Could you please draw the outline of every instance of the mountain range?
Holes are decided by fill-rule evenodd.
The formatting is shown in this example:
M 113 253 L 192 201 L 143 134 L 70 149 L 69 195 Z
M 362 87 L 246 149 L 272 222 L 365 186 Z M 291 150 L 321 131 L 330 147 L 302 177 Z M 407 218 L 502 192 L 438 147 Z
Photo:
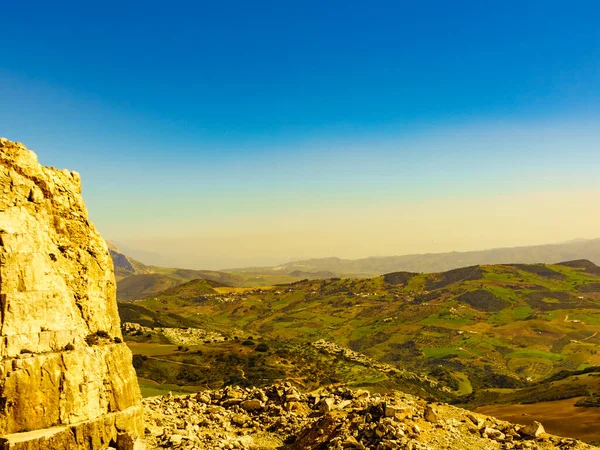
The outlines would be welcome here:
M 125 301 L 143 298 L 195 279 L 203 279 L 237 287 L 277 285 L 307 279 L 327 279 L 337 277 L 370 277 L 398 271 L 421 273 L 436 273 L 472 265 L 520 263 L 556 263 L 562 261 L 586 259 L 600 265 L 600 239 L 577 239 L 566 243 L 493 249 L 477 251 L 421 254 L 394 256 L 377 256 L 359 259 L 322 258 L 294 261 L 272 267 L 253 267 L 226 269 L 219 271 L 160 267 L 153 265 L 147 265 L 121 252 L 115 243 L 109 241 L 109 250 L 114 263 L 117 282 L 119 300 Z
M 293 261 L 274 267 L 225 269 L 224 272 L 261 273 L 291 273 L 295 271 L 310 272 L 328 271 L 334 273 L 338 276 L 374 276 L 396 271 L 404 271 L 430 273 L 444 271 L 472 265 L 519 263 L 557 263 L 562 261 L 586 259 L 600 265 L 600 238 L 595 239 L 578 239 L 564 243 L 491 249 L 476 251 L 437 253 L 417 254 L 394 256 L 376 256 L 358 259 L 344 259 L 333 257 Z

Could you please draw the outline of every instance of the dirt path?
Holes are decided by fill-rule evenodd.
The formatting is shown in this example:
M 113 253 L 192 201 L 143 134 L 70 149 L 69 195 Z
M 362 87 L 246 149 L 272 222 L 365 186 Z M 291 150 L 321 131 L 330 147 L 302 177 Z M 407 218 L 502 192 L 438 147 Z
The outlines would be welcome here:
M 210 369 L 210 366 L 206 365 L 202 365 L 186 363 L 181 362 L 168 359 L 154 357 L 152 356 L 148 356 L 148 359 L 165 362 L 171 363 L 179 365 L 194 367 L 199 367 L 205 369 Z
M 594 334 L 588 337 L 581 340 L 581 341 L 585 341 L 594 337 L 599 333 L 597 332 L 594 333 Z

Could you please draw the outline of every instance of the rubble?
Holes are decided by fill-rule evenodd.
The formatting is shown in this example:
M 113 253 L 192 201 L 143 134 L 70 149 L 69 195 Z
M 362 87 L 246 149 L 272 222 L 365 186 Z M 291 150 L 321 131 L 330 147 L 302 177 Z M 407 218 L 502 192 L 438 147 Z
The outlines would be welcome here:
M 144 399 L 146 411 L 146 439 L 150 448 L 199 449 L 295 450 L 326 449 L 340 450 L 345 449 L 379 450 L 396 449 L 428 450 L 441 449 L 587 449 L 592 447 L 577 440 L 532 432 L 532 427 L 523 427 L 441 403 L 429 404 L 417 397 L 399 392 L 384 394 L 371 394 L 366 391 L 343 388 L 332 388 L 310 393 L 301 392 L 289 382 L 263 389 L 234 387 L 213 391 L 206 391 L 193 395 L 156 397 Z M 534 431 L 544 428 L 538 422 Z

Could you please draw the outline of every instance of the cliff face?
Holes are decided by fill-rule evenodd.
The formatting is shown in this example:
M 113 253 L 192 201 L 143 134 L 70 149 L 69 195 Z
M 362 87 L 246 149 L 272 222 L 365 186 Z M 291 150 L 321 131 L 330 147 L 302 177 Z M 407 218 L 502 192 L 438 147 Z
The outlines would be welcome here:
M 105 242 L 88 219 L 81 193 L 80 177 L 77 173 L 40 166 L 35 154 L 21 145 L 0 138 L 0 356 L 0 448 L 105 448 L 111 444 L 128 449 L 143 431 L 141 398 L 131 360 L 131 353 L 122 341 L 115 295 L 116 290 L 112 262 Z

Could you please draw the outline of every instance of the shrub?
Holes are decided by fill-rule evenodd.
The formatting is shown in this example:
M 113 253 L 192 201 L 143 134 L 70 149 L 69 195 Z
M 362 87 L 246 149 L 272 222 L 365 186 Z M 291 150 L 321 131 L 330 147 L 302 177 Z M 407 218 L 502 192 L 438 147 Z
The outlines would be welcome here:
M 148 360 L 148 357 L 145 355 L 134 354 L 132 362 L 135 369 L 139 369 L 143 366 L 144 362 Z
M 181 369 L 176 378 L 181 381 L 192 383 L 197 382 L 202 380 L 202 374 L 192 368 L 188 367 L 185 367 Z
M 242 342 L 242 345 L 247 346 L 253 346 L 255 345 L 254 341 L 253 341 L 249 339 Z
M 261 343 L 256 346 L 255 350 L 259 352 L 266 352 L 269 350 L 269 346 L 268 345 L 264 343 Z
M 71 351 L 75 349 L 74 345 L 71 343 L 70 343 L 66 345 L 64 349 L 66 351 Z
M 114 339 L 113 339 L 115 343 L 120 344 L 118 343 L 122 343 L 122 339 L 118 337 L 114 337 Z

